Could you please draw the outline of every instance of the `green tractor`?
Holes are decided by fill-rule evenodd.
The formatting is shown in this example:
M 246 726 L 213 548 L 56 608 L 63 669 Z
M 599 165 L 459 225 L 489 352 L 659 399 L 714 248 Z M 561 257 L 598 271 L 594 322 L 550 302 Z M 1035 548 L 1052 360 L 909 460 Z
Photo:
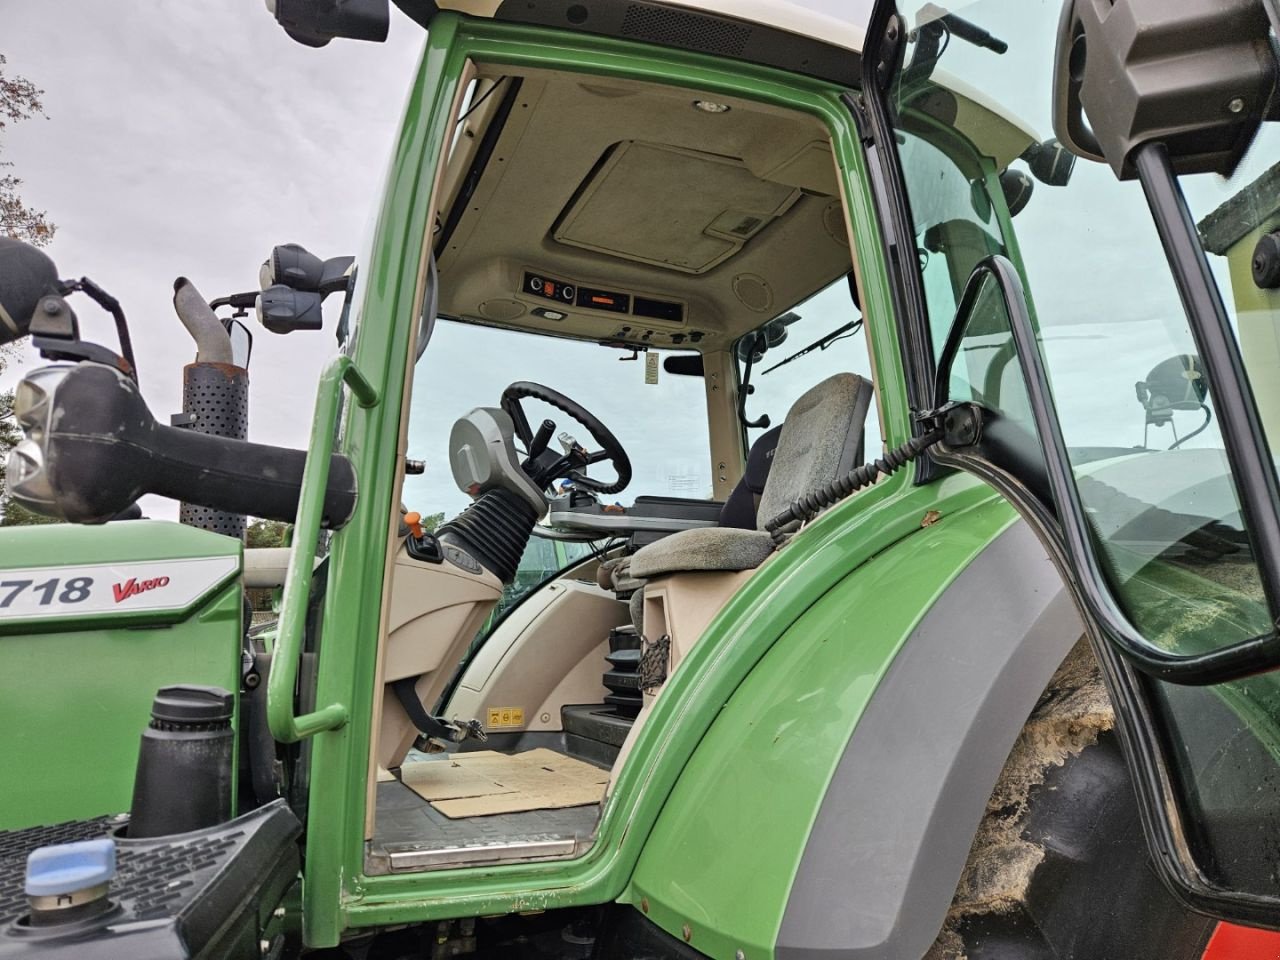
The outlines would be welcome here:
M 66 281 L 44 254 L 9 240 L 0 245 L 0 342 L 27 336 L 50 362 L 19 384 L 8 496 L 66 523 L 0 532 L 0 957 L 689 958 L 804 960 L 1261 960 L 1280 945 L 1280 600 L 1280 495 L 1268 437 L 1280 424 L 1280 158 L 1277 0 L 980 0 L 960 8 L 879 0 L 868 18 L 811 0 L 395 0 L 426 37 L 374 222 L 357 256 L 325 259 L 285 243 L 264 264 L 259 290 L 209 302 L 180 279 L 174 305 L 198 344 L 179 415 L 162 424 L 142 400 L 121 306 L 91 280 Z M 306 451 L 246 440 L 247 330 L 214 312 L 253 308 L 269 332 L 335 331 L 340 350 L 321 377 Z M 275 19 L 302 44 L 386 37 L 388 0 L 268 0 Z M 79 337 L 80 292 L 115 315 L 119 346 Z M 244 549 L 245 516 L 292 523 L 287 548 Z M 278 621 L 250 628 L 246 590 L 277 590 Z M 182 500 L 181 524 L 139 518 L 146 494 Z

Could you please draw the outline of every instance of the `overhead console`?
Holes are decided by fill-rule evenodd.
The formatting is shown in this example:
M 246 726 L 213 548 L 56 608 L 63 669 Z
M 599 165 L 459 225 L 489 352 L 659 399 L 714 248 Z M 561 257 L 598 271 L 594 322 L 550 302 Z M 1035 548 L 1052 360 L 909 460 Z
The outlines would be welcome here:
M 607 289 L 583 284 L 565 277 L 526 268 L 523 273 L 520 293 L 527 298 L 536 298 L 540 303 L 531 309 L 532 313 L 544 319 L 558 322 L 567 318 L 571 312 L 594 311 L 616 318 L 620 321 L 607 329 L 610 338 L 628 341 L 661 342 L 675 345 L 699 342 L 704 335 L 698 330 L 686 333 L 655 329 L 649 325 L 654 322 L 664 328 L 683 327 L 686 322 L 686 305 L 680 301 L 657 298 L 634 292 Z M 621 317 L 633 318 L 635 323 L 622 322 Z
M 566 307 L 575 307 L 617 314 L 627 314 L 644 319 L 658 320 L 666 324 L 685 324 L 685 308 L 682 302 L 658 299 L 620 291 L 608 290 L 582 285 L 573 280 L 559 279 L 540 272 L 524 271 L 522 293 Z M 540 314 L 550 319 L 558 319 L 552 315 L 556 310 L 543 308 Z

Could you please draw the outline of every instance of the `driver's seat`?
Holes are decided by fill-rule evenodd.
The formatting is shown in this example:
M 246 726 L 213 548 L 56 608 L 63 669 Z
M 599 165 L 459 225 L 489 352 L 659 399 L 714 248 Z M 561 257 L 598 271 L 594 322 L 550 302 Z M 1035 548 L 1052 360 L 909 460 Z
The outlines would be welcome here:
M 844 372 L 830 377 L 808 390 L 792 405 L 781 428 L 770 469 L 760 497 L 755 528 L 709 527 L 681 531 L 643 547 L 630 558 L 629 576 L 643 580 L 681 572 L 734 572 L 755 569 L 771 555 L 775 546 L 764 524 L 800 498 L 817 490 L 849 472 L 862 461 L 865 421 L 874 392 L 870 381 L 854 374 Z M 641 602 L 633 601 L 636 612 Z

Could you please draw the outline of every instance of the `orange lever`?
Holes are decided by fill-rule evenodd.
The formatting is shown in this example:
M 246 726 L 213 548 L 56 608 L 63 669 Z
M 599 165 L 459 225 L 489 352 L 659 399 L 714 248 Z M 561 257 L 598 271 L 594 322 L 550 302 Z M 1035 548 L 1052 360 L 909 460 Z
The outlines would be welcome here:
M 411 535 L 414 539 L 420 539 L 424 536 L 424 532 L 421 522 L 421 516 L 419 512 L 411 511 L 404 515 L 404 522 L 409 528 Z

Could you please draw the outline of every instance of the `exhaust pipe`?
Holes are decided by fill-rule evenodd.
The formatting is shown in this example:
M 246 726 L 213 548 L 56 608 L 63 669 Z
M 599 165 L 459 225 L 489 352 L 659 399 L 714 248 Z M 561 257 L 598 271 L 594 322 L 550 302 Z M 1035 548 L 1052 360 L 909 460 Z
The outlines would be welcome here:
M 247 439 L 248 399 L 248 370 L 234 364 L 230 336 L 210 306 L 186 277 L 179 277 L 174 284 L 174 306 L 179 319 L 191 335 L 197 347 L 195 362 L 183 367 L 183 411 L 175 424 L 205 435 L 242 440 Z M 181 523 L 244 540 L 247 516 L 182 501 L 178 518 Z

